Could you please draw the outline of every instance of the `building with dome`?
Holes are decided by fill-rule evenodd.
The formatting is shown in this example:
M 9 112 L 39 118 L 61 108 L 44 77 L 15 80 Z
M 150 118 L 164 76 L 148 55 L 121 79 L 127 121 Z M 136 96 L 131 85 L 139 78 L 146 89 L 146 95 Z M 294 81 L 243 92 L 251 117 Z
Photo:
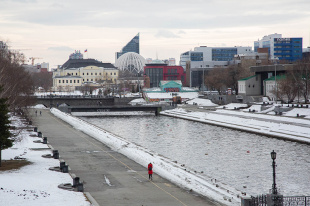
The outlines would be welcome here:
M 145 65 L 146 60 L 139 54 L 134 52 L 128 52 L 119 57 L 114 65 L 121 71 L 129 71 L 134 74 L 142 73 Z

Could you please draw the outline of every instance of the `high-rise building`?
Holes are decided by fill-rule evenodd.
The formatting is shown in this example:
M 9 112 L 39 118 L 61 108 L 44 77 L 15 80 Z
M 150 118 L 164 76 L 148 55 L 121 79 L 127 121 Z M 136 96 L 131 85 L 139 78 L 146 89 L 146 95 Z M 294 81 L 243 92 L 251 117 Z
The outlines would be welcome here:
M 268 48 L 270 59 L 286 60 L 291 62 L 294 61 L 298 60 L 302 58 L 302 38 L 284 38 L 283 39 L 282 34 L 280 34 L 274 33 L 276 34 L 271 34 L 263 37 L 261 40 L 255 41 L 254 42 L 254 51 L 256 52 L 258 48 Z
M 120 52 L 116 52 L 116 60 L 122 55 L 128 52 L 134 52 L 139 54 L 140 53 L 139 40 L 139 33 L 125 45 Z
M 210 66 L 206 66 L 208 67 L 212 67 L 216 65 L 227 65 L 229 61 L 233 60 L 234 56 L 238 54 L 242 54 L 251 53 L 252 51 L 251 47 L 242 47 L 238 46 L 232 47 L 213 47 L 199 46 L 201 47 L 196 47 L 195 46 L 194 51 L 188 51 L 184 53 L 181 54 L 180 59 L 180 64 L 185 70 L 186 66 L 186 62 L 188 61 L 195 62 L 205 62 L 203 63 Z

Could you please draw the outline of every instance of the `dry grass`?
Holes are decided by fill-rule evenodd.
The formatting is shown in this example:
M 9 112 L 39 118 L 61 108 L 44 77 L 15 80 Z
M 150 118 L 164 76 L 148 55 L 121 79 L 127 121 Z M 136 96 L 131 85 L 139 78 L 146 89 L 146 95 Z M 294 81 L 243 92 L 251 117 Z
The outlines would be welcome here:
M 18 169 L 24 166 L 31 164 L 32 163 L 26 160 L 2 160 L 1 163 L 0 171 L 5 171 L 9 170 Z

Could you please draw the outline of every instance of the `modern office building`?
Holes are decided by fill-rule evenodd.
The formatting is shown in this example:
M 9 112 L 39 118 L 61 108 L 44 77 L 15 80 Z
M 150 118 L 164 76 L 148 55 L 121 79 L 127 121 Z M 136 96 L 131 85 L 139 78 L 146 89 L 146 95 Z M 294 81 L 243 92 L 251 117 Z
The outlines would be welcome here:
M 286 60 L 290 62 L 292 62 L 298 60 L 302 58 L 302 38 L 284 38 L 283 39 L 282 34 L 280 34 L 274 33 L 276 34 L 271 34 L 263 37 L 261 40 L 255 41 L 254 42 L 254 51 L 256 52 L 258 48 L 268 48 L 269 52 L 270 59 Z
M 229 61 L 233 60 L 234 56 L 238 54 L 244 54 L 253 52 L 251 47 L 236 47 L 238 46 L 232 47 L 213 47 L 199 46 L 201 47 L 196 47 L 195 46 L 194 51 L 188 51 L 181 54 L 180 59 L 180 64 L 185 70 L 186 66 L 186 62 L 190 61 L 193 62 L 205 62 L 202 64 L 204 64 L 208 67 L 212 67 L 218 65 L 228 65 L 228 61 Z
M 148 79 L 149 78 L 150 83 L 150 87 L 159 87 L 159 83 L 163 80 L 167 81 L 172 80 L 180 80 L 184 85 L 186 81 L 186 74 L 184 71 L 183 67 L 179 66 L 170 66 L 160 60 L 155 60 L 145 66 L 144 69 L 145 80 L 146 78 Z
M 139 37 L 139 33 L 125 45 L 120 52 L 116 52 L 116 60 L 122 55 L 128 52 L 134 52 L 139 54 L 140 53 L 139 40 L 140 40 Z

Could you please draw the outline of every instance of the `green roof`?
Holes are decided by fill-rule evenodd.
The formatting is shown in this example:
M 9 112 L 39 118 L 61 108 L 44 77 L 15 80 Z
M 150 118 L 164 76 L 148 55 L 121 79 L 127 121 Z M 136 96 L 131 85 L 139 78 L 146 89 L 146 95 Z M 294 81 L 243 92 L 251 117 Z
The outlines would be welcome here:
M 279 75 L 277 76 L 276 77 L 276 79 L 279 80 L 285 79 L 287 77 L 284 75 Z M 275 76 L 273 76 L 269 78 L 264 80 L 265 81 L 275 81 L 275 77 Z
M 238 80 L 239 81 L 245 81 L 255 77 L 257 76 L 255 75 L 248 77 Z

